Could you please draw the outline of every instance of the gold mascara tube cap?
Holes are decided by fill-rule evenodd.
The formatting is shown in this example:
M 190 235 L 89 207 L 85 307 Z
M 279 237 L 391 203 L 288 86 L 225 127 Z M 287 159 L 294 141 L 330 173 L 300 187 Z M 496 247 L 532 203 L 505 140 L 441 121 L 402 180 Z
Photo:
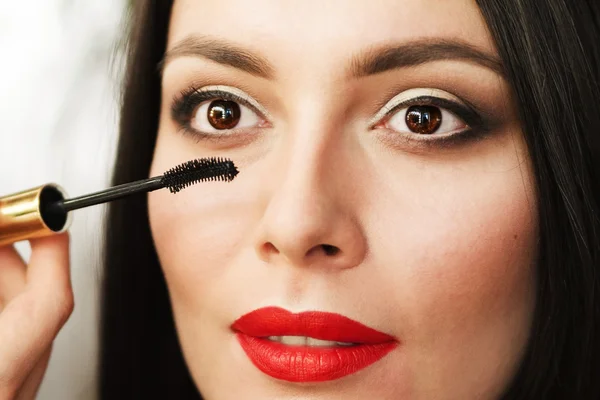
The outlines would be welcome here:
M 71 221 L 71 215 L 67 212 L 59 213 L 49 207 L 53 203 L 65 199 L 66 194 L 61 187 L 55 184 L 47 184 L 7 196 L 0 197 L 0 246 L 24 240 L 41 237 L 63 232 L 69 228 Z

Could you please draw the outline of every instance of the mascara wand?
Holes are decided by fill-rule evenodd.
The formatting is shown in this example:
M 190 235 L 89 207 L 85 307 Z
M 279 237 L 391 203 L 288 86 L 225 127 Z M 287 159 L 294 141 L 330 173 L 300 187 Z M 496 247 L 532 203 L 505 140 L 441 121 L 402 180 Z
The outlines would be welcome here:
M 162 175 L 116 186 L 106 190 L 66 200 L 61 200 L 51 204 L 48 208 L 54 212 L 66 212 L 119 199 L 133 194 L 148 192 L 168 187 L 171 193 L 176 193 L 188 186 L 203 181 L 232 181 L 238 172 L 232 161 L 219 158 L 209 158 L 192 160 L 177 166 L 169 170 Z
M 193 184 L 206 181 L 232 181 L 239 172 L 231 160 L 219 158 L 204 158 L 188 161 L 169 170 L 162 175 L 115 186 L 102 191 L 65 200 L 66 195 L 63 189 L 55 184 L 48 184 L 7 196 L 0 197 L 0 246 L 23 240 L 64 232 L 70 225 L 71 220 L 69 212 L 75 210 L 112 201 L 135 194 L 148 192 L 168 187 L 171 193 L 176 193 Z

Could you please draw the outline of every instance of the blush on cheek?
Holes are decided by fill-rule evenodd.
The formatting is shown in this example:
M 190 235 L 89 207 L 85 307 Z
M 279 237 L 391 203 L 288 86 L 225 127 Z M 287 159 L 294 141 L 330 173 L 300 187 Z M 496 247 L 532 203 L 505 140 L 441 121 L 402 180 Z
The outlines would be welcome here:
M 428 270 L 424 275 L 415 274 L 417 281 L 421 275 L 427 279 L 418 282 L 418 286 L 429 287 L 427 291 L 432 297 L 422 296 L 431 302 L 431 311 L 441 318 L 447 318 L 449 324 L 460 319 L 460 313 L 470 313 L 475 319 L 479 314 L 483 319 L 487 316 L 495 316 L 497 312 L 506 313 L 510 309 L 519 306 L 524 294 L 531 285 L 535 255 L 536 224 L 532 209 L 528 205 L 527 201 L 502 201 L 499 196 L 496 201 L 488 201 L 488 206 L 457 208 L 451 213 L 456 217 L 451 221 L 446 221 L 445 226 L 436 226 L 437 234 L 421 260 L 415 260 L 415 265 Z M 450 314 L 449 309 L 456 309 L 457 315 Z
M 436 226 L 434 238 L 428 244 L 422 236 L 421 248 L 428 249 L 411 257 L 411 291 L 415 296 L 410 318 L 416 346 L 421 351 L 425 364 L 438 364 L 430 373 L 439 373 L 438 380 L 451 384 L 454 369 L 465 371 L 465 376 L 478 377 L 484 382 L 500 387 L 509 379 L 517 365 L 528 337 L 534 305 L 537 224 L 527 200 L 521 201 L 491 201 L 489 207 L 454 209 L 455 223 Z
M 535 302 L 535 267 L 537 260 L 538 227 L 532 171 L 510 159 L 503 163 L 489 161 L 492 166 L 483 170 L 479 164 L 450 168 L 440 163 L 429 167 L 430 174 L 416 173 L 402 175 L 402 181 L 385 193 L 378 193 L 377 219 L 373 219 L 370 233 L 379 228 L 377 240 L 371 240 L 373 265 L 388 265 L 385 281 L 380 282 L 376 295 L 389 299 L 387 313 L 394 316 L 395 332 L 403 339 L 407 362 L 415 379 L 415 390 L 436 392 L 440 387 L 454 387 L 458 398 L 474 398 L 474 389 L 488 394 L 476 398 L 498 398 L 493 396 L 513 375 L 528 339 Z M 461 381 L 457 384 L 457 371 L 460 371 Z M 410 180 L 412 176 L 419 176 L 420 180 Z
M 505 317 L 508 312 L 516 307 L 522 306 L 523 296 L 531 285 L 533 268 L 528 240 L 516 243 L 511 237 L 485 237 L 472 242 L 463 236 L 463 241 L 455 242 L 455 249 L 446 252 L 441 251 L 428 257 L 430 261 L 443 266 L 428 277 L 428 282 L 421 282 L 418 286 L 432 286 L 435 281 L 435 288 L 431 287 L 430 293 L 436 293 L 435 297 L 430 298 L 431 303 L 431 312 L 446 320 L 447 324 L 456 325 L 460 330 L 465 327 L 463 319 Z M 437 258 L 437 263 L 433 258 Z

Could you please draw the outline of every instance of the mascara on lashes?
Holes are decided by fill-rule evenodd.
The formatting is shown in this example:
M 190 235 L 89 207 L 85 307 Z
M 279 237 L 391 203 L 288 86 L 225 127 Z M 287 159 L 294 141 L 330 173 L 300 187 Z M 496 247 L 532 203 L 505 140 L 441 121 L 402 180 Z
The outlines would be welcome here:
M 182 127 L 195 133 L 201 133 L 191 128 L 190 123 L 194 116 L 193 114 L 197 107 L 204 102 L 210 100 L 229 100 L 242 104 L 258 114 L 262 116 L 262 112 L 240 96 L 230 92 L 216 89 L 203 91 L 194 88 L 190 88 L 182 93 L 174 99 L 171 108 L 171 113 L 172 119 L 178 123 Z
M 475 110 L 470 107 L 461 105 L 453 101 L 438 97 L 430 96 L 419 96 L 407 100 L 395 105 L 388 111 L 384 114 L 384 119 L 394 115 L 399 110 L 406 107 L 428 105 L 447 110 L 463 120 L 467 125 L 473 129 L 478 129 L 484 125 L 485 125 L 482 117 Z
M 461 103 L 439 97 L 422 95 L 411 98 L 394 105 L 387 110 L 382 116 L 370 124 L 371 129 L 395 115 L 399 110 L 412 106 L 429 105 L 441 108 L 446 110 L 462 120 L 467 126 L 464 130 L 453 133 L 447 134 L 442 133 L 438 134 L 435 133 L 428 136 L 423 136 L 416 133 L 399 133 L 390 129 L 382 129 L 388 133 L 385 137 L 385 142 L 399 144 L 403 147 L 407 145 L 432 149 L 438 148 L 449 148 L 465 144 L 483 139 L 497 128 L 499 123 L 490 116 L 483 112 L 477 110 L 477 108 L 470 103 L 461 99 Z
M 490 132 L 495 124 L 489 121 L 489 118 L 484 118 L 475 108 L 467 102 L 463 105 L 453 101 L 433 96 L 418 96 L 396 104 L 391 108 L 375 123 L 371 124 L 371 128 L 383 120 L 392 116 L 400 109 L 416 105 L 429 105 L 448 110 L 466 123 L 468 127 L 462 131 L 454 134 L 446 135 L 433 133 L 431 139 L 413 139 L 414 142 L 428 142 L 427 145 L 433 145 L 437 143 L 444 147 L 456 144 L 456 145 L 481 138 Z M 259 115 L 264 114 L 245 99 L 240 96 L 228 91 L 216 89 L 212 90 L 199 90 L 195 88 L 189 88 L 173 100 L 171 111 L 172 119 L 176 122 L 187 132 L 197 135 L 213 138 L 220 135 L 214 133 L 208 134 L 193 129 L 190 125 L 194 112 L 201 103 L 211 100 L 228 100 L 237 102 L 251 109 Z M 391 135 L 403 135 L 396 132 Z

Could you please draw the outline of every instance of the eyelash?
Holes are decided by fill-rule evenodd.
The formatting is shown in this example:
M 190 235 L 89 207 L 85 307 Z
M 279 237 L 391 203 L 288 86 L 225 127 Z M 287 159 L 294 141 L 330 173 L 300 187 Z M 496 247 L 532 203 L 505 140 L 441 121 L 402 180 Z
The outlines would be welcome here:
M 397 104 L 387 110 L 383 116 L 370 126 L 371 129 L 394 116 L 401 109 L 417 105 L 429 105 L 445 109 L 464 121 L 468 128 L 462 131 L 446 135 L 442 134 L 434 135 L 430 138 L 398 138 L 402 136 L 409 136 L 394 132 L 393 136 L 397 139 L 406 142 L 415 142 L 427 145 L 451 146 L 482 138 L 491 130 L 491 124 L 486 121 L 481 112 L 476 111 L 475 107 L 467 103 L 463 105 L 443 98 L 430 96 L 418 96 Z M 258 115 L 264 118 L 263 114 L 245 98 L 224 90 L 211 90 L 203 91 L 190 87 L 179 94 L 172 102 L 171 113 L 173 120 L 187 133 L 198 139 L 218 140 L 221 135 L 213 133 L 203 133 L 191 127 L 191 122 L 194 112 L 200 104 L 209 100 L 223 99 L 237 102 L 249 108 Z M 230 132 L 222 136 L 231 136 Z
M 173 99 L 171 110 L 172 119 L 179 124 L 183 131 L 201 139 L 214 139 L 219 137 L 219 134 L 211 133 L 210 134 L 201 132 L 191 127 L 191 122 L 194 116 L 194 112 L 199 105 L 209 100 L 215 100 L 219 99 L 233 101 L 243 105 L 249 108 L 258 115 L 263 117 L 263 113 L 250 103 L 247 99 L 227 91 L 221 90 L 211 90 L 203 91 L 190 87 L 182 92 Z
M 372 129 L 392 118 L 399 110 L 413 106 L 419 106 L 428 105 L 437 107 L 448 111 L 463 121 L 468 127 L 461 131 L 449 134 L 440 134 L 429 136 L 422 136 L 417 139 L 411 133 L 411 138 L 398 138 L 405 135 L 401 135 L 395 132 L 394 136 L 405 142 L 417 142 L 424 145 L 435 145 L 446 146 L 464 143 L 472 139 L 474 140 L 479 139 L 486 135 L 491 129 L 491 124 L 487 122 L 486 118 L 482 117 L 483 113 L 476 111 L 475 107 L 465 102 L 465 106 L 450 100 L 432 96 L 418 96 L 392 106 L 384 115 L 371 125 Z

